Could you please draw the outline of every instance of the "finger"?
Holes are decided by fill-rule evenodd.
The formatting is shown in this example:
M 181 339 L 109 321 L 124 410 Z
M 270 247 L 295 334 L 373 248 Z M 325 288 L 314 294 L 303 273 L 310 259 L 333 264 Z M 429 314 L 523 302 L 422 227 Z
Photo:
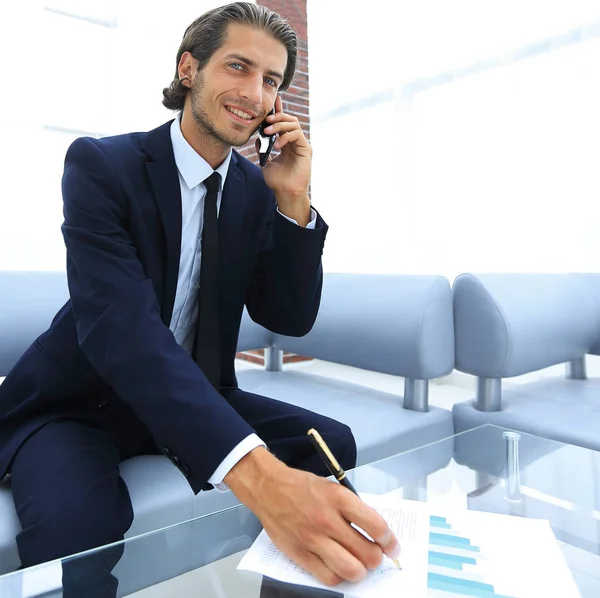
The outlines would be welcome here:
M 372 508 L 355 496 L 349 494 L 347 498 L 341 506 L 341 512 L 343 516 L 348 521 L 356 525 L 366 532 L 381 548 L 386 555 L 391 558 L 397 558 L 400 554 L 400 547 L 397 539 L 383 518 Z
M 294 130 L 301 129 L 298 121 L 279 121 L 265 128 L 265 133 L 268 135 L 272 135 L 278 133 L 283 133 L 288 132 Z
M 267 117 L 268 122 L 299 122 L 299 118 L 293 115 L 281 112 L 276 112 L 276 113 Z
M 323 561 L 319 556 L 309 552 L 302 552 L 304 553 L 290 554 L 290 559 L 306 571 L 310 573 L 327 586 L 333 586 L 341 582 L 342 578 L 331 570 Z
M 366 569 L 373 570 L 379 567 L 383 560 L 383 553 L 381 547 L 367 538 L 360 532 L 353 527 L 349 525 L 347 521 L 340 517 L 341 525 L 337 528 L 335 537 L 339 544 L 342 546 L 362 563 Z
M 337 542 L 331 539 L 326 539 L 319 547 L 318 555 L 327 568 L 340 578 L 352 582 L 358 582 L 364 579 L 368 573 L 368 569 L 353 555 Z
M 274 108 L 276 113 L 282 113 L 283 111 L 283 103 L 280 95 L 278 94 L 276 97 Z
M 284 134 L 279 137 L 273 147 L 280 150 L 286 145 L 291 142 L 297 143 L 305 138 L 301 130 L 295 130 Z M 303 145 L 301 142 L 297 145 Z M 305 144 L 308 145 L 308 143 Z

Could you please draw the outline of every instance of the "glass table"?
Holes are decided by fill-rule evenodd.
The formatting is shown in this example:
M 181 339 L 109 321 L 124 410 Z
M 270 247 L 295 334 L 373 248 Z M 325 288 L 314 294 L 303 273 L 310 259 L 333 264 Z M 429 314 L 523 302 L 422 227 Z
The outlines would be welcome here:
M 600 597 L 600 452 L 486 425 L 392 457 L 356 468 L 347 474 L 359 492 L 381 494 L 395 491 L 399 497 L 453 507 L 548 520 L 583 598 Z M 112 573 L 118 581 L 118 595 L 140 598 L 170 597 L 235 598 L 276 598 L 308 596 L 334 597 L 342 594 L 279 583 L 251 572 L 236 570 L 237 564 L 261 530 L 258 520 L 248 509 L 240 505 L 127 540 L 118 544 L 0 577 L 0 598 L 24 598 L 62 596 L 62 568 L 66 563 L 91 561 L 109 550 L 123 550 L 123 555 Z M 449 598 L 460 594 L 448 593 Z

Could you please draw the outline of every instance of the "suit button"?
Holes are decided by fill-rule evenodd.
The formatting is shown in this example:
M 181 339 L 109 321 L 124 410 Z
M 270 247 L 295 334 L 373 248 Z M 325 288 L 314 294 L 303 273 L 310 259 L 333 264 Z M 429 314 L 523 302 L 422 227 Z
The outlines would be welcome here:
M 100 412 L 105 412 L 109 410 L 110 409 L 110 405 L 107 401 L 103 401 L 99 403 L 97 407 Z
M 161 449 L 162 453 L 169 459 L 173 458 L 172 457 L 172 454 L 170 450 L 167 446 L 163 446 Z
M 181 462 L 179 458 L 175 455 L 173 455 L 171 459 L 172 462 L 176 467 L 181 468 Z
M 189 478 L 191 472 L 189 467 L 187 464 L 183 463 L 182 462 L 180 469 L 183 474 L 186 478 Z

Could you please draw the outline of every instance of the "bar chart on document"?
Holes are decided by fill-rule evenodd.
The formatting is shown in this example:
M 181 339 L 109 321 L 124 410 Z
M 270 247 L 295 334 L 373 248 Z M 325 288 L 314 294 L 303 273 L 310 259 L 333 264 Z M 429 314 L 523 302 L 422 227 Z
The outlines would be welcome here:
M 546 596 L 580 596 L 568 569 L 563 562 L 552 532 L 546 522 L 498 516 L 470 511 L 465 513 L 455 512 L 444 517 L 430 514 L 429 544 L 427 576 L 428 598 L 445 598 L 466 596 L 480 598 L 542 598 Z M 529 526 L 531 533 L 526 533 Z

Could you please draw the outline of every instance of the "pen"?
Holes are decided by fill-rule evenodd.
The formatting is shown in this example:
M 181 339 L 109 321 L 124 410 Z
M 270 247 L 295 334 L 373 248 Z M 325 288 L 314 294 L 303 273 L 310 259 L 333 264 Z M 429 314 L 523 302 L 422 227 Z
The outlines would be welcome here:
M 317 430 L 311 428 L 307 433 L 310 437 L 317 452 L 319 454 L 330 471 L 339 483 L 345 487 L 357 496 L 359 496 L 358 493 L 349 480 L 346 474 Z M 401 567 L 398 559 L 392 559 L 396 566 L 401 570 Z

